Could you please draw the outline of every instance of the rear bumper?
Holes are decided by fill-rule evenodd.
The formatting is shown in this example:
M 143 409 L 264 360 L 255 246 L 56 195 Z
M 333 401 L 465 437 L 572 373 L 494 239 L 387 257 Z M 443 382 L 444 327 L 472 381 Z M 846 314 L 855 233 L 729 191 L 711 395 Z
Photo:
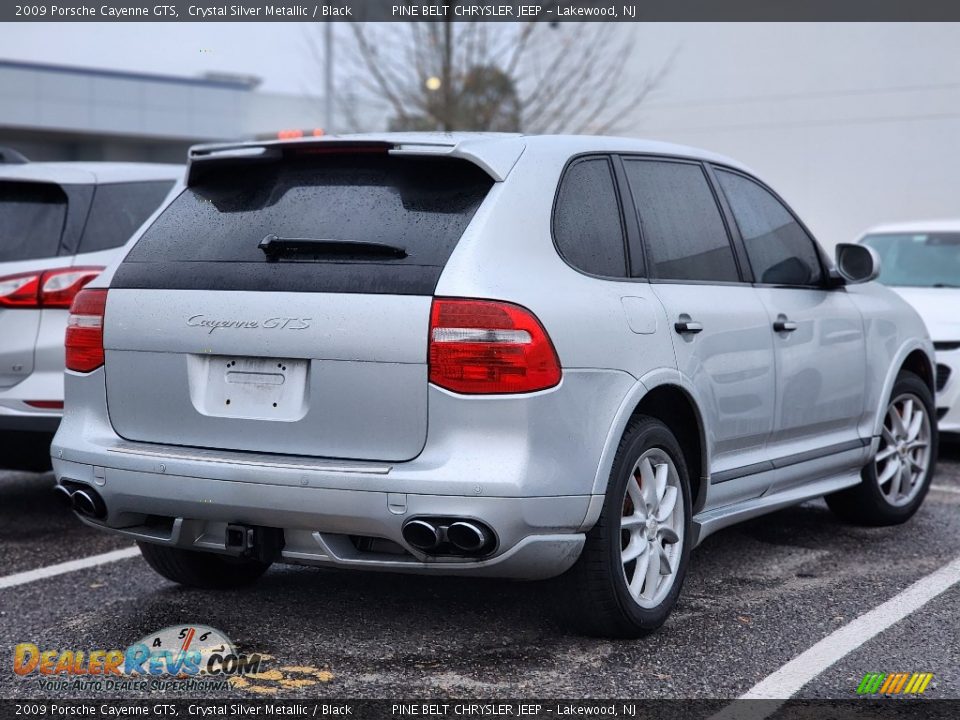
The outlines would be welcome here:
M 39 320 L 38 327 L 32 327 L 29 335 L 17 334 L 10 337 L 3 336 L 3 342 L 24 348 L 29 347 L 32 360 L 26 367 L 30 371 L 12 381 L 9 376 L 0 388 L 0 430 L 10 430 L 53 434 L 58 429 L 63 410 L 31 406 L 28 402 L 62 403 L 64 398 L 64 337 L 68 312 L 60 309 L 46 309 L 41 311 L 14 311 L 25 316 L 35 314 Z M 0 347 L 0 356 L 4 356 L 6 347 Z
M 28 401 L 41 401 L 63 403 L 63 371 L 62 367 L 52 372 L 43 372 L 36 370 L 19 384 L 0 390 L 0 430 L 10 430 L 49 433 L 55 433 L 62 418 L 62 411 L 58 409 L 38 408 L 28 404 Z
M 0 408 L 0 431 L 22 431 L 53 435 L 58 428 L 61 420 L 60 415 L 32 414 L 21 414 L 3 413 Z
M 87 375 L 67 374 L 67 412 L 51 447 L 56 478 L 89 484 L 103 497 L 107 517 L 88 523 L 144 541 L 224 553 L 227 523 L 284 529 L 285 546 L 281 559 L 286 562 L 408 572 L 538 579 L 559 575 L 575 562 L 583 546 L 585 532 L 596 520 L 603 497 L 592 493 L 607 433 L 633 379 L 615 371 L 566 371 L 561 386 L 538 395 L 467 400 L 430 388 L 430 430 L 424 451 L 412 461 L 393 463 L 327 460 L 296 456 L 169 446 L 123 440 L 111 427 L 106 410 L 103 369 Z M 427 556 L 405 543 L 401 530 L 406 521 L 419 516 L 479 519 L 493 530 L 498 544 L 491 555 L 477 559 Z M 390 541 L 377 552 L 358 548 L 357 537 Z
M 249 482 L 230 482 L 199 477 L 103 468 L 55 459 L 54 466 L 58 479 L 87 483 L 97 490 L 109 512 L 102 521 L 82 518 L 86 523 L 133 539 L 189 549 L 230 554 L 225 542 L 227 523 L 283 528 L 285 544 L 280 560 L 288 563 L 387 571 L 539 579 L 560 575 L 578 559 L 585 538 L 580 529 L 589 509 L 590 496 L 512 498 L 409 494 L 311 487 L 308 480 L 301 486 L 271 485 Z M 499 545 L 492 557 L 477 560 L 449 557 L 429 557 L 406 544 L 400 531 L 405 521 L 416 516 L 449 516 L 480 519 L 493 529 Z M 396 553 L 361 549 L 355 537 L 384 539 L 396 542 Z

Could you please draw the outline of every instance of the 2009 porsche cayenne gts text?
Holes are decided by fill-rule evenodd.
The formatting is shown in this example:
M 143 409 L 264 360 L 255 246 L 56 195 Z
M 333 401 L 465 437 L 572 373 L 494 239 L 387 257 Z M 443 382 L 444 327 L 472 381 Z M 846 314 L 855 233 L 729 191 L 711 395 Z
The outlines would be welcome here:
M 136 539 L 147 562 L 164 577 L 187 585 L 225 587 L 254 581 L 273 562 L 406 572 L 539 579 L 558 576 L 569 618 L 588 633 L 633 637 L 662 625 L 679 595 L 691 550 L 709 534 L 730 524 L 819 496 L 848 521 L 878 525 L 904 522 L 918 509 L 929 487 L 938 447 L 932 404 L 934 351 L 922 321 L 897 295 L 872 281 L 880 267 L 871 247 L 841 244 L 832 263 L 783 200 L 739 163 L 690 148 L 628 139 L 502 135 L 386 134 L 193 148 L 185 188 L 131 244 L 126 256 L 81 292 L 72 307 L 66 341 L 66 412 L 52 449 L 59 490 L 87 523 Z

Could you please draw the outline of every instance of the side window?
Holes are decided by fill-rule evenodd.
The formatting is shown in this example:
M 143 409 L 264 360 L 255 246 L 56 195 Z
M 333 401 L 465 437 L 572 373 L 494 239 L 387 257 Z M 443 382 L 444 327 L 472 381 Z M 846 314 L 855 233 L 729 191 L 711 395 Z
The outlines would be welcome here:
M 624 158 L 624 166 L 638 214 L 652 277 L 660 279 L 704 281 L 739 281 L 739 273 L 727 232 L 717 203 L 702 167 L 688 163 L 630 159 Z
M 172 186 L 172 181 L 159 181 L 157 182 L 144 182 L 105 184 L 96 187 L 90 210 L 79 247 L 78 253 L 86 253 L 121 247 L 143 223 L 158 207 Z
M 721 187 L 728 201 L 744 242 L 747 254 L 757 282 L 768 284 L 795 286 L 818 285 L 822 279 L 822 269 L 814 241 L 779 200 L 759 184 L 741 175 L 717 168 L 717 175 Z
M 623 277 L 627 275 L 623 224 L 611 164 L 608 158 L 587 158 L 575 162 L 568 167 L 561 181 L 554 210 L 553 227 L 555 240 L 560 254 L 574 267 L 590 274 L 611 277 Z

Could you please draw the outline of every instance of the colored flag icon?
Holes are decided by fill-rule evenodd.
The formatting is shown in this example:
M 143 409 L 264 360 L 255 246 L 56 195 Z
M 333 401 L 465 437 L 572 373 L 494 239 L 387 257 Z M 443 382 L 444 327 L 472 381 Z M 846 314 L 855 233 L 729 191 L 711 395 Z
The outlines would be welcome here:
M 856 691 L 858 695 L 871 695 L 875 694 L 884 695 L 918 695 L 923 694 L 934 677 L 933 673 L 866 673 Z

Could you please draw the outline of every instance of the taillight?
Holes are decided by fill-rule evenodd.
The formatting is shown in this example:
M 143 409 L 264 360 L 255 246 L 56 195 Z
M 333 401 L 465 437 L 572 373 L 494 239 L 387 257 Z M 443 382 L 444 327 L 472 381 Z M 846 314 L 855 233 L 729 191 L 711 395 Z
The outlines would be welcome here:
M 48 308 L 68 308 L 79 291 L 102 272 L 103 267 L 72 267 L 18 274 L 0 278 L 0 307 L 29 309 Z
M 70 308 L 74 300 L 80 291 L 103 271 L 104 267 L 76 267 L 64 269 L 47 271 L 43 273 L 40 284 L 40 303 L 42 307 L 51 308 Z
M 561 381 L 561 367 L 551 340 L 537 318 L 527 309 L 509 303 L 481 300 L 435 298 L 432 305 L 429 344 L 429 381 L 435 385 L 458 393 L 483 394 L 526 393 L 553 387 Z
M 39 289 L 40 273 L 24 273 L 0 278 L 0 307 L 25 308 L 34 308 L 39 307 Z
M 79 372 L 91 372 L 104 364 L 103 333 L 104 313 L 108 290 L 104 289 L 84 289 L 77 294 L 70 308 L 65 339 L 66 352 L 65 356 L 67 369 Z
M 27 400 L 23 402 L 28 406 L 40 409 L 58 409 L 62 410 L 64 406 L 63 400 L 54 401 L 46 400 Z

